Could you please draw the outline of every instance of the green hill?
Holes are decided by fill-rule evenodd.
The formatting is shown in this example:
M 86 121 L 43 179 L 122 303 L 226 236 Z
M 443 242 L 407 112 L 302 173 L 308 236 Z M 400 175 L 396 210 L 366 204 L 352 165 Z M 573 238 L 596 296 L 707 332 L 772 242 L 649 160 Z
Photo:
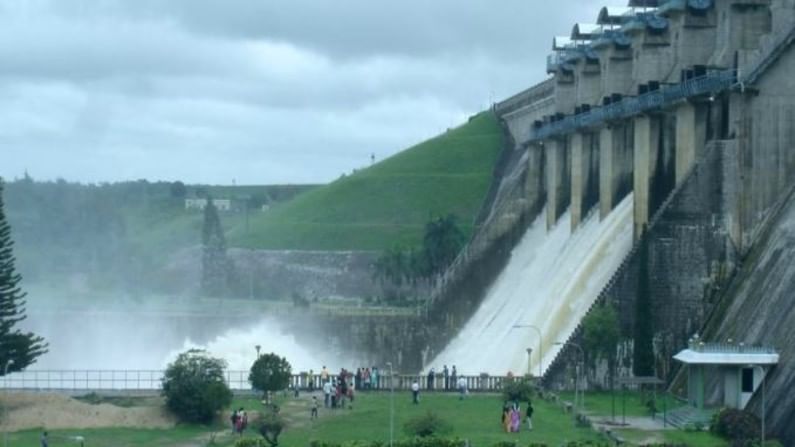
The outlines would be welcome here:
M 235 224 L 228 234 L 230 246 L 270 249 L 351 250 L 380 250 L 396 245 L 411 245 L 419 243 L 425 224 L 432 217 L 453 213 L 459 217 L 462 228 L 468 236 L 472 230 L 472 223 L 486 193 L 502 142 L 502 135 L 496 119 L 492 113 L 481 113 L 463 125 L 408 149 L 371 167 L 305 193 L 267 212 L 251 217 L 248 228 Z

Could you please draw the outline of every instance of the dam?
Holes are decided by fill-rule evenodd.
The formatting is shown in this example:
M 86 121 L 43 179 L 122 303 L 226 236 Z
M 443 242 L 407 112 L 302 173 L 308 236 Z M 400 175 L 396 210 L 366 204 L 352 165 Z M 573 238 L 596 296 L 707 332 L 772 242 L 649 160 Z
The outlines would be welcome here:
M 791 297 L 780 287 L 764 286 L 770 295 L 760 302 L 783 311 L 758 308 L 749 284 L 758 275 L 768 283 L 790 282 L 776 253 L 791 249 L 784 234 L 789 231 L 795 175 L 795 51 L 795 2 L 788 0 L 631 0 L 625 4 L 604 6 L 549 40 L 551 53 L 546 61 L 547 79 L 492 106 L 503 126 L 507 141 L 475 234 L 459 258 L 440 279 L 428 303 L 425 369 L 453 364 L 491 374 L 536 372 L 540 361 L 544 384 L 555 388 L 570 383 L 579 354 L 571 344 L 583 342 L 582 320 L 595 305 L 615 308 L 623 342 L 615 348 L 621 376 L 631 377 L 637 368 L 633 354 L 638 326 L 650 326 L 652 336 L 645 348 L 653 351 L 652 374 L 670 384 L 681 384 L 680 371 L 671 359 L 696 334 L 709 334 L 716 342 L 729 339 L 748 345 L 773 344 L 793 321 Z M 779 398 L 774 408 L 767 400 L 768 430 L 790 445 L 795 439 L 787 417 L 795 410 L 795 401 Z M 763 379 L 782 397 L 795 376 L 795 360 L 786 357 Z M 592 261 L 575 253 L 577 243 L 607 240 L 611 249 L 595 257 L 596 268 L 576 270 Z M 586 372 L 588 387 L 608 387 L 607 368 L 595 358 L 588 358 Z M 720 402 L 723 391 L 714 382 L 706 393 L 713 402 Z M 759 415 L 763 409 L 758 392 L 746 406 Z M 534 350 L 529 359 L 525 348 L 537 349 L 539 335 L 544 357 Z M 540 335 L 516 325 L 537 327 Z M 788 344 L 777 347 L 789 353 Z

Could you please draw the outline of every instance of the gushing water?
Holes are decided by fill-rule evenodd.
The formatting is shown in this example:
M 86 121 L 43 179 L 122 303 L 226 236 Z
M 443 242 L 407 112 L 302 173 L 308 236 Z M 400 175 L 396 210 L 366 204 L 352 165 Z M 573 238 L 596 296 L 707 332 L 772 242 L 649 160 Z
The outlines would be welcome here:
M 542 370 L 547 367 L 561 348 L 556 342 L 567 340 L 632 247 L 632 195 L 629 195 L 601 222 L 597 213 L 591 213 L 576 231 L 570 232 L 570 216 L 568 212 L 561 217 L 556 226 L 547 233 L 545 211 L 538 217 L 514 249 L 508 264 L 488 291 L 480 307 L 460 332 L 440 354 L 425 367 L 439 369 L 443 364 L 456 366 L 461 374 L 476 374 L 484 372 L 494 375 L 502 375 L 507 373 L 522 374 L 528 371 L 527 347 L 533 348 L 530 372 L 538 372 L 538 335 L 530 328 L 513 328 L 517 325 L 536 326 L 542 334 Z
M 326 359 L 324 355 L 311 351 L 297 342 L 294 336 L 280 331 L 278 323 L 274 321 L 263 320 L 256 325 L 242 329 L 232 329 L 202 345 L 186 340 L 181 348 L 168 355 L 166 361 L 170 362 L 180 353 L 192 348 L 199 348 L 207 350 L 211 355 L 225 360 L 229 370 L 248 371 L 256 358 L 255 346 L 259 345 L 263 354 L 272 352 L 287 359 L 295 373 L 312 370 L 319 372 L 324 364 L 333 370 L 344 364 L 341 358 L 332 358 Z

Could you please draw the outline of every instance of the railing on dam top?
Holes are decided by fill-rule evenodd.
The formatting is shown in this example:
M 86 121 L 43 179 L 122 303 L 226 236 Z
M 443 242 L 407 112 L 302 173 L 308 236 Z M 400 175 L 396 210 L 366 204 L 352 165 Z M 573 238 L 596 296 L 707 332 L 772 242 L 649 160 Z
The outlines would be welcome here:
M 704 76 L 690 79 L 681 83 L 662 87 L 635 97 L 628 97 L 601 107 L 594 107 L 588 111 L 543 124 L 535 128 L 529 141 L 535 141 L 572 132 L 578 129 L 598 125 L 607 121 L 627 118 L 632 116 L 668 105 L 687 98 L 716 92 L 727 89 L 736 83 L 737 78 L 735 70 L 712 71 Z
M 108 391 L 128 391 L 133 392 L 160 391 L 164 370 L 32 370 L 9 374 L 0 381 L 0 388 L 15 391 L 84 393 Z M 459 376 L 454 380 L 450 377 L 446 388 L 444 377 L 438 374 L 429 385 L 428 375 L 414 375 L 396 374 L 391 377 L 387 375 L 379 376 L 364 389 L 371 390 L 389 390 L 393 385 L 395 390 L 409 390 L 415 379 L 422 389 L 436 391 L 457 390 L 457 381 L 463 377 L 469 391 L 500 391 L 504 382 L 513 379 L 502 376 Z M 289 387 L 303 390 L 320 389 L 323 382 L 320 375 L 297 374 L 291 377 Z M 237 391 L 252 391 L 248 379 L 249 371 L 231 370 L 225 372 L 225 379 L 231 389 Z

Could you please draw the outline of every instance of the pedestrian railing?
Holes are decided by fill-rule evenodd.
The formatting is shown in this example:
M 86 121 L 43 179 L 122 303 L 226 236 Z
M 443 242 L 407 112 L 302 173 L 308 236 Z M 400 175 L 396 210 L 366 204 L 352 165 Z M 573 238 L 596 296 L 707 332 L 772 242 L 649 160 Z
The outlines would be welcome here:
M 672 104 L 687 98 L 719 92 L 728 89 L 737 82 L 736 70 L 716 70 L 705 75 L 687 80 L 681 83 L 662 87 L 635 97 L 628 97 L 601 107 L 595 107 L 585 112 L 565 117 L 559 120 L 541 124 L 532 131 L 531 141 L 546 139 L 555 136 L 572 132 L 579 129 L 600 125 L 610 121 L 627 118 Z
M 19 391 L 84 393 L 109 391 L 156 391 L 161 389 L 164 370 L 31 370 L 9 374 L 0 381 L 2 389 Z M 458 380 L 463 378 L 469 391 L 497 392 L 501 390 L 504 383 L 514 379 L 509 377 L 484 375 L 472 376 L 449 376 L 446 382 L 443 375 L 437 375 L 430 381 L 428 375 L 417 375 L 395 374 L 394 376 L 379 375 L 367 385 L 360 383 L 359 391 L 372 390 L 409 390 L 416 380 L 423 390 L 438 391 L 458 391 Z M 294 374 L 290 379 L 289 388 L 294 389 L 309 390 L 322 388 L 324 378 L 319 374 Z M 237 370 L 225 371 L 225 378 L 229 387 L 236 391 L 248 391 L 252 389 L 248 379 L 249 371 Z M 329 375 L 329 379 L 335 378 L 339 374 Z M 350 375 L 349 382 L 354 382 L 354 378 Z

